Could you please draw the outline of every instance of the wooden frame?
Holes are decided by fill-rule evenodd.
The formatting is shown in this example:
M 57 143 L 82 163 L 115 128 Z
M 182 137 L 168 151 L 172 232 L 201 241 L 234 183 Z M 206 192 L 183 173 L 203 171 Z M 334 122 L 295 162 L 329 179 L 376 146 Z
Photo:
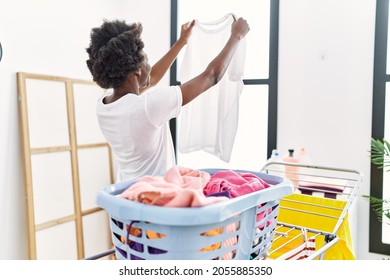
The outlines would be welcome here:
M 27 233 L 30 259 L 37 259 L 37 247 L 36 232 L 60 225 L 71 221 L 75 222 L 76 237 L 77 249 L 77 258 L 80 259 L 85 257 L 83 230 L 83 225 L 82 218 L 87 215 L 103 210 L 98 207 L 94 207 L 82 210 L 81 204 L 80 185 L 80 178 L 78 156 L 79 150 L 86 149 L 107 148 L 107 157 L 109 169 L 109 177 L 110 183 L 114 182 L 112 155 L 107 142 L 95 143 L 88 143 L 78 144 L 76 134 L 76 121 L 75 110 L 74 89 L 75 85 L 86 85 L 97 86 L 92 81 L 44 75 L 25 73 L 18 72 L 17 75 L 18 99 L 20 120 L 21 142 L 23 155 L 24 171 L 24 181 L 26 197 L 27 223 Z M 56 219 L 47 221 L 37 224 L 35 219 L 34 204 L 34 193 L 32 163 L 32 156 L 40 154 L 68 152 L 70 156 L 73 200 L 74 214 L 63 216 Z M 35 147 L 31 147 L 28 109 L 28 104 L 26 80 L 35 80 L 64 83 L 65 88 L 69 145 Z M 44 106 L 50 106 L 50 104 L 41 104 Z

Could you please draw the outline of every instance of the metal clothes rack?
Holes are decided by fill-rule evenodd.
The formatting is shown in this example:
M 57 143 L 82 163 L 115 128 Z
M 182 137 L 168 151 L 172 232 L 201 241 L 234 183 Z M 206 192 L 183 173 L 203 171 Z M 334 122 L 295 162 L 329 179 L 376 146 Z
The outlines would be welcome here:
M 359 171 L 347 169 L 318 166 L 279 162 L 269 162 L 262 168 L 261 172 L 281 177 L 285 177 L 291 180 L 295 189 L 294 194 L 283 197 L 280 202 L 280 207 L 275 236 L 268 254 L 268 259 L 323 259 L 331 248 L 341 241 L 339 234 L 346 226 L 348 230 L 348 212 L 356 196 L 363 179 L 363 174 Z M 343 238 L 350 237 L 349 232 Z

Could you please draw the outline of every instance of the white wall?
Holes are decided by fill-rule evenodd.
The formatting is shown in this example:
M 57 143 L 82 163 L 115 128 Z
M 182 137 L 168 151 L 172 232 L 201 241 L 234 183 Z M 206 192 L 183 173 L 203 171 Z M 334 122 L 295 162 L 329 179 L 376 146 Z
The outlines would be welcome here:
M 357 169 L 366 175 L 359 195 L 369 194 L 370 166 L 368 151 L 370 146 L 375 4 L 375 0 L 280 0 L 278 148 L 282 150 L 304 146 L 316 164 Z M 170 29 L 170 0 L 115 0 L 55 0 L 16 0 L 10 1 L 0 0 L 0 41 L 3 46 L 4 56 L 0 64 L 0 90 L 2 98 L 0 105 L 0 215 L 1 226 L 0 235 L 0 259 L 27 259 L 24 192 L 17 103 L 16 72 L 20 71 L 85 79 L 91 79 L 85 64 L 86 57 L 85 48 L 88 44 L 90 28 L 99 25 L 102 19 L 123 18 L 130 22 L 139 21 L 144 24 L 144 39 L 150 61 L 154 61 L 168 49 Z M 355 206 L 353 228 L 357 253 L 359 259 L 381 259 L 380 255 L 368 253 L 368 203 L 359 197 Z M 169 82 L 166 76 L 164 83 Z
M 369 223 L 369 204 L 361 195 L 369 195 L 370 175 L 370 163 L 369 156 L 371 132 L 375 14 L 376 0 L 280 0 L 279 66 L 278 137 L 278 148 L 285 151 L 289 148 L 305 147 L 316 165 L 341 167 L 358 170 L 364 173 L 364 181 L 360 189 L 358 198 L 352 208 L 351 222 L 356 253 L 359 259 L 380 259 L 384 256 L 368 253 Z
M 84 79 L 91 79 L 90 75 L 85 63 L 87 56 L 85 50 L 89 42 L 90 29 L 101 24 L 104 18 L 110 19 L 119 18 L 129 22 L 138 21 L 144 24 L 144 33 L 143 38 L 145 42 L 150 61 L 157 59 L 170 47 L 170 0 L 151 0 L 135 1 L 117 0 L 113 1 L 105 0 L 33 0 L 16 0 L 10 1 L 0 0 L 0 39 L 3 49 L 3 58 L 0 64 L 0 90 L 2 99 L 0 103 L 0 225 L 0 259 L 27 259 L 27 251 L 24 190 L 17 101 L 16 72 L 26 72 L 61 76 Z M 168 83 L 168 79 L 162 82 Z

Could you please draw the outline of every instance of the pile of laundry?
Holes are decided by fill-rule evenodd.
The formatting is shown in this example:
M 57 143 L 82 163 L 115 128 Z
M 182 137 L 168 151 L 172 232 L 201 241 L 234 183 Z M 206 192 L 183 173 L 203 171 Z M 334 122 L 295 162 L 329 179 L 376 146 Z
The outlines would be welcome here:
M 222 201 L 233 199 L 240 196 L 268 188 L 270 185 L 262 179 L 250 172 L 240 172 L 222 169 L 212 174 L 201 170 L 196 170 L 189 168 L 175 165 L 162 176 L 145 176 L 138 179 L 129 187 L 123 192 L 119 196 L 126 199 L 150 205 L 169 207 L 196 207 L 205 206 Z M 220 236 L 225 230 L 232 235 L 224 240 L 199 249 L 200 252 L 218 250 L 222 248 L 232 248 L 238 241 L 238 236 L 233 234 L 238 231 L 239 226 L 235 223 L 226 225 L 227 228 L 219 227 L 200 234 L 206 236 Z M 139 252 L 143 252 L 144 245 L 132 240 L 131 236 L 141 237 L 141 230 L 135 227 L 131 223 L 128 228 L 127 237 L 122 236 L 121 239 L 123 243 L 127 242 L 132 249 Z M 147 239 L 159 239 L 167 236 L 163 233 L 155 232 L 150 230 L 146 230 Z M 161 254 L 167 251 L 153 247 L 149 247 L 148 252 L 151 254 Z M 222 259 L 232 259 L 235 253 L 233 249 L 222 255 Z M 256 220 L 259 221 L 266 215 L 265 210 L 257 215 Z M 142 259 L 139 257 L 131 254 L 131 259 Z
M 152 205 L 170 207 L 199 207 L 226 200 L 250 193 L 268 188 L 270 185 L 262 179 L 250 172 L 239 172 L 232 170 L 220 170 L 213 174 L 203 171 L 175 165 L 171 168 L 162 176 L 145 176 L 138 179 L 128 188 L 120 194 L 120 197 L 130 200 Z

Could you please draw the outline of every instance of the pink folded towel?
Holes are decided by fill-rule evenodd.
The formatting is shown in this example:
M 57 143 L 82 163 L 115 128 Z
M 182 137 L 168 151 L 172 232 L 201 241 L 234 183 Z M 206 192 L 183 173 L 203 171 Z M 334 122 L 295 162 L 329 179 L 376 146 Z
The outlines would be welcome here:
M 172 207 L 197 207 L 202 206 L 229 199 L 225 197 L 206 197 L 203 192 L 203 189 L 210 180 L 210 173 L 175 165 L 164 174 L 164 176 L 145 176 L 140 178 L 131 186 L 124 191 L 120 196 L 127 199 L 153 205 Z

